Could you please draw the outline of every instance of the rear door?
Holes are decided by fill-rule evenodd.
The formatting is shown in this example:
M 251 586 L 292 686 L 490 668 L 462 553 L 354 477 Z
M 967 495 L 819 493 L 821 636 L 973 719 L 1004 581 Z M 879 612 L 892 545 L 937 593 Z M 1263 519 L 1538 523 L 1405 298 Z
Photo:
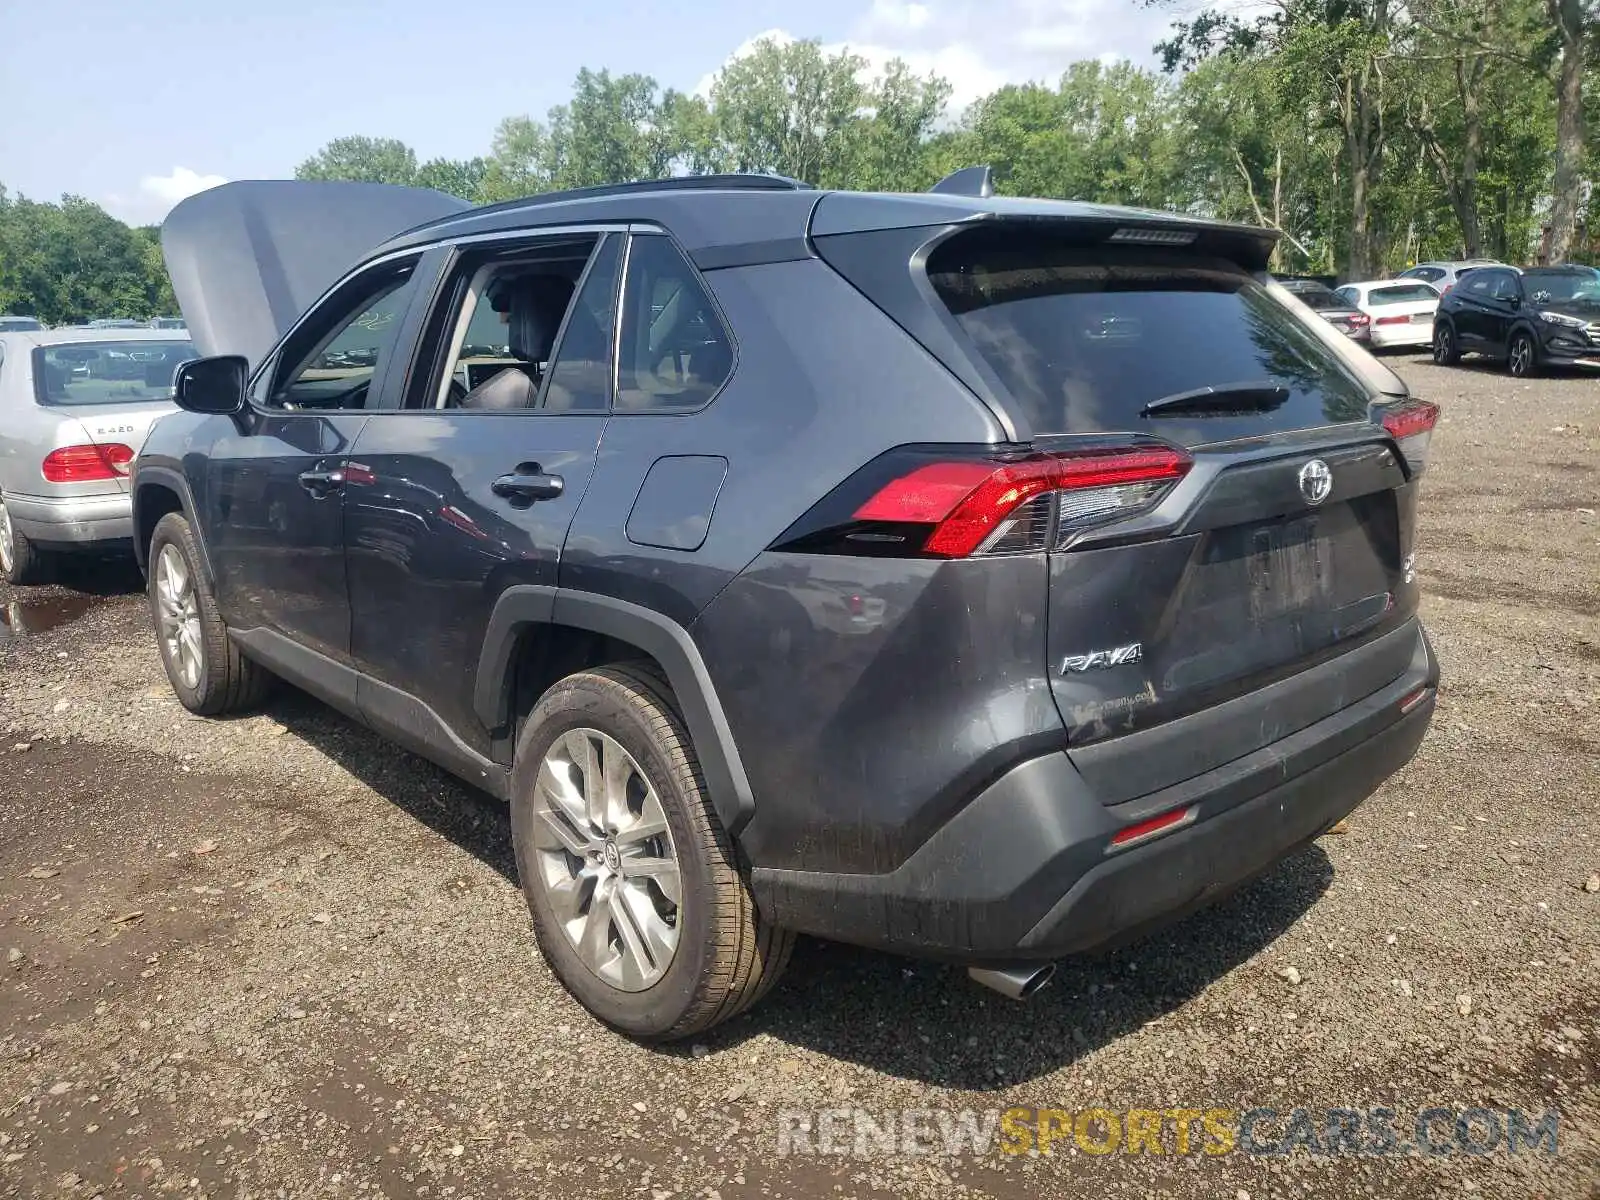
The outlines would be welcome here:
M 1192 458 L 1192 467 L 1164 491 L 1138 486 L 1047 496 L 1039 519 L 1049 523 L 1048 676 L 1078 764 L 1108 803 L 1154 790 L 1241 756 L 1341 708 L 1396 677 L 1409 662 L 1410 644 L 1375 654 L 1340 687 L 1293 697 L 1166 754 L 1127 760 L 1101 749 L 1119 736 L 1234 702 L 1258 704 L 1264 687 L 1396 629 L 1414 615 L 1418 595 L 1408 567 L 1414 502 L 1410 468 L 1368 409 L 1375 398 L 1339 351 L 1235 262 L 1180 250 L 1085 246 L 1021 233 L 1013 240 L 956 236 L 928 256 L 928 273 L 935 291 L 996 377 L 1012 418 L 1038 451 L 1073 455 L 1102 447 L 1175 447 Z
M 1489 295 L 1487 303 L 1486 348 L 1492 353 L 1508 353 L 1512 327 L 1521 315 L 1522 288 L 1517 274 L 1507 269 L 1484 272 L 1489 278 Z
M 1460 277 L 1452 291 L 1451 318 L 1455 326 L 1459 345 L 1463 351 L 1484 352 L 1492 346 L 1494 323 L 1492 309 L 1493 276 L 1497 273 L 1479 268 Z
M 489 752 L 488 736 L 473 712 L 473 683 L 492 608 L 504 588 L 517 585 L 555 586 L 563 542 L 589 481 L 611 405 L 613 315 L 626 234 L 588 229 L 462 248 L 428 317 L 402 408 L 374 414 L 356 441 L 346 472 L 346 531 L 360 703 L 370 718 L 400 735 L 437 719 L 480 756 Z M 431 711 L 432 717 L 416 715 L 413 698 Z

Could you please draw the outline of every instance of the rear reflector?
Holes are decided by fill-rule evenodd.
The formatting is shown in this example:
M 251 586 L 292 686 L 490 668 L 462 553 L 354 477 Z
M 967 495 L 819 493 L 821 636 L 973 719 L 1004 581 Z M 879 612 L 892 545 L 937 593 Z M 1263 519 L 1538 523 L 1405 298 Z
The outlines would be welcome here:
M 56 449 L 46 456 L 41 467 L 45 481 L 59 484 L 111 480 L 128 475 L 135 454 L 129 446 L 117 443 L 102 445 L 77 445 Z
M 1398 708 L 1402 715 L 1408 714 L 1424 702 L 1433 690 L 1429 686 L 1423 686 L 1407 694 L 1400 702 Z
M 1156 834 L 1173 829 L 1188 822 L 1195 814 L 1193 806 L 1171 811 L 1138 823 L 1126 827 L 1111 837 L 1111 846 L 1120 847 L 1151 837 Z

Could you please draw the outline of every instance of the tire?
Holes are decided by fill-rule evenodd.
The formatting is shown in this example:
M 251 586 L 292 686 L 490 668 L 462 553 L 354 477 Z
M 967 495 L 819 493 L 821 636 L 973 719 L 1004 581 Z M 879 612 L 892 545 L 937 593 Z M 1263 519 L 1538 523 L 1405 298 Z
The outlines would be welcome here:
M 24 535 L 14 527 L 3 496 L 0 496 L 0 576 L 13 586 L 30 586 L 49 582 L 53 575 L 54 558 L 39 549 Z
M 1460 362 L 1461 354 L 1453 326 L 1448 322 L 1436 322 L 1433 334 L 1433 343 L 1432 347 L 1433 361 L 1439 366 L 1454 366 Z
M 648 1041 L 668 1041 L 699 1033 L 743 1011 L 770 990 L 788 962 L 794 936 L 765 922 L 757 911 L 735 848 L 707 796 L 698 760 L 663 677 L 648 664 L 618 664 L 574 674 L 555 684 L 534 707 L 518 740 L 512 781 L 511 820 L 518 869 L 540 950 L 565 988 L 594 1016 L 623 1033 Z M 626 803 L 587 807 L 595 795 L 625 797 Z M 596 792 L 588 781 L 599 778 L 609 786 Z
M 1512 335 L 1508 345 L 1507 368 L 1512 377 L 1523 379 L 1532 377 L 1538 373 L 1538 354 L 1537 345 L 1532 335 L 1525 330 L 1517 330 Z
M 217 610 L 214 594 L 201 566 L 202 560 L 191 526 L 183 515 L 171 512 L 159 520 L 151 539 L 148 562 L 148 595 L 162 661 L 172 688 L 187 711 L 206 716 L 218 716 L 245 710 L 258 705 L 271 687 L 272 677 L 261 667 L 243 656 L 232 642 Z

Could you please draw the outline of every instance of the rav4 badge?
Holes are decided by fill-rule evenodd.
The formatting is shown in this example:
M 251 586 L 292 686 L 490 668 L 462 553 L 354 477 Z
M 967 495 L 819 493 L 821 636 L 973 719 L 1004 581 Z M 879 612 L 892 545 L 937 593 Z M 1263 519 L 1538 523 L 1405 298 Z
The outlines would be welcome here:
M 1079 673 L 1097 669 L 1105 669 L 1142 661 L 1142 644 L 1137 642 L 1119 647 L 1066 656 L 1062 661 L 1061 674 Z

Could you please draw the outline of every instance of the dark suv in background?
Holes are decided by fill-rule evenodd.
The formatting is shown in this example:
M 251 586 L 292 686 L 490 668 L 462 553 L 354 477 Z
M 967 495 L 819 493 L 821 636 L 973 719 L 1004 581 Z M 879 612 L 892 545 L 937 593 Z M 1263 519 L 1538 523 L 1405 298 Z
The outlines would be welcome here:
M 220 715 L 258 700 L 270 671 L 510 803 L 517 861 L 541 949 L 567 988 L 599 1018 L 642 1038 L 682 1037 L 741 1011 L 773 984 L 797 931 L 961 964 L 1014 997 L 1046 981 L 1052 960 L 1156 925 L 1232 889 L 1327 829 L 1412 756 L 1430 720 L 1439 671 L 1417 616 L 1415 509 L 1436 410 L 1340 334 L 1268 291 L 1266 230 L 1091 205 L 998 198 L 968 173 L 925 196 L 822 192 L 770 177 L 710 177 L 565 193 L 475 210 L 435 193 L 353 184 L 238 182 L 184 201 L 163 228 L 164 249 L 193 341 L 209 356 L 181 370 L 177 413 L 158 424 L 136 465 L 136 521 L 164 663 L 189 710 Z
M 1463 275 L 1455 288 L 1441 300 L 1434 319 L 1433 359 L 1441 365 L 1454 365 L 1464 353 L 1478 353 L 1503 361 L 1511 375 L 1522 379 L 1548 366 L 1600 367 L 1600 270 L 1580 264 L 1522 269 L 1502 266 L 1477 268 Z

